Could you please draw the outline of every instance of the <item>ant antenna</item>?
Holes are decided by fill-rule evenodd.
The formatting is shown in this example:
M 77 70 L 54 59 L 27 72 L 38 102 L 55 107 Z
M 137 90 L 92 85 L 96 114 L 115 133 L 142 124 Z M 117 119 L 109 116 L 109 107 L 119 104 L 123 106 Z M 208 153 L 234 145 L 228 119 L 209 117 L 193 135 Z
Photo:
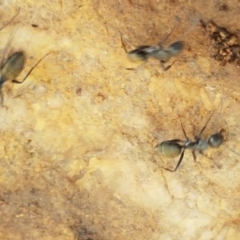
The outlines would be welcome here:
M 10 46 L 13 40 L 14 34 L 15 36 L 16 31 L 15 31 L 10 38 L 10 39 L 4 49 L 1 55 L 2 55 L 1 58 L 1 68 L 3 65 L 4 57 Z M 2 27 L 1 26 L 0 31 L 8 25 L 16 18 L 20 11 L 20 7 L 18 11 L 15 15 L 9 22 Z
M 163 42 L 166 42 L 173 32 L 179 23 L 180 22 L 180 18 L 177 16 L 175 16 L 175 19 L 176 23 L 170 32 L 158 45 L 161 46 L 163 44 L 165 43 Z
M 24 82 L 34 69 L 41 61 L 51 53 L 53 52 L 50 52 L 48 53 L 41 58 L 30 70 L 21 82 L 16 80 L 12 80 L 13 84 L 14 83 L 20 84 Z
M 189 139 L 187 136 L 184 128 L 182 122 L 181 123 L 181 127 L 183 132 L 186 139 L 186 140 L 190 140 Z
M 189 138 L 188 138 L 185 130 L 182 123 L 180 116 L 179 116 L 181 123 L 181 127 L 185 137 L 188 142 L 189 140 Z
M 187 31 L 187 32 L 184 33 L 183 38 L 184 38 L 192 31 L 196 28 L 196 26 L 201 24 L 201 18 L 199 14 L 195 13 L 196 16 L 194 17 L 192 25 L 191 25 Z
M 207 125 L 209 122 L 214 112 L 212 112 L 209 117 L 206 123 L 202 129 L 201 130 L 198 136 L 199 138 L 205 129 L 206 129 Z
M 2 25 L 4 26 L 0 28 L 0 31 L 8 25 L 16 18 L 20 11 L 20 7 L 18 11 L 9 22 L 4 25 Z

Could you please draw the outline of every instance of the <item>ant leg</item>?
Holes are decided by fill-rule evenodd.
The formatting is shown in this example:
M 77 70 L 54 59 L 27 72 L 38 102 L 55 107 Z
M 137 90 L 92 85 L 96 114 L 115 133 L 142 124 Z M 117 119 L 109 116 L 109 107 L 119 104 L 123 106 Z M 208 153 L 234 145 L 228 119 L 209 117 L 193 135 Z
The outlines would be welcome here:
M 165 142 L 169 142 L 180 143 L 184 141 L 180 139 L 179 139 L 171 139 L 173 140 L 169 140 Z
M 198 151 L 201 155 L 207 158 L 210 158 L 208 156 L 204 154 L 202 150 Z M 195 163 L 196 161 L 196 156 L 195 151 L 192 151 L 193 156 Z
M 184 60 L 174 60 L 171 64 L 166 67 L 165 68 L 163 64 L 163 68 L 162 66 L 164 72 L 165 71 L 166 71 L 173 66 L 174 63 L 179 61 L 180 62 L 181 61 L 188 62 L 185 60 L 189 58 L 185 58 Z
M 0 103 L 2 107 L 4 107 L 3 102 L 4 104 L 4 96 L 1 88 L 0 93 Z
M 163 71 L 166 71 L 170 69 L 171 68 L 173 64 L 170 64 L 172 65 L 168 65 L 166 68 L 164 65 Z
M 122 35 L 120 36 L 121 40 L 121 44 L 126 54 L 128 52 L 125 44 L 124 45 L 123 36 Z
M 136 70 L 136 71 L 140 69 L 142 67 L 148 62 L 146 61 L 144 61 L 144 62 L 140 64 L 140 65 L 135 68 L 126 68 L 126 70 Z
M 163 71 L 167 71 L 169 69 L 173 66 L 175 62 L 179 61 L 181 60 L 174 60 L 171 64 L 166 67 L 163 68 Z M 163 64 L 163 66 L 164 66 L 164 65 Z
M 209 159 L 213 160 L 213 158 L 209 157 L 206 155 L 205 155 L 203 151 L 199 151 L 200 154 L 205 157 Z
M 170 66 L 166 67 L 164 66 L 164 62 L 162 61 L 160 61 L 160 67 L 161 67 L 163 71 L 166 71 L 172 66 L 168 67 Z
M 204 151 L 199 151 L 200 154 L 205 157 L 213 161 L 214 164 L 219 170 L 222 166 L 217 163 L 216 162 L 214 159 L 215 158 L 209 157 L 202 152 Z
M 13 16 L 11 20 L 2 27 L 1 26 L 0 31 L 8 25 L 16 18 L 20 11 L 20 7 L 18 11 L 14 16 Z
M 41 58 L 30 70 L 21 82 L 16 80 L 12 80 L 13 84 L 14 83 L 20 84 L 24 82 L 34 69 L 44 58 L 48 56 L 51 52 L 48 53 Z
M 178 162 L 174 170 L 173 170 L 166 168 L 162 168 L 165 170 L 172 172 L 176 172 L 182 161 L 184 156 L 185 150 L 185 148 L 182 152 Z
M 175 61 L 171 64 L 167 66 L 163 65 L 166 63 L 162 61 L 160 61 L 160 66 L 164 72 L 165 71 L 166 71 L 172 67 L 172 66 Z
M 219 132 L 219 134 L 223 136 L 223 141 L 226 141 L 228 137 L 228 133 L 229 134 L 225 129 L 221 129 Z
M 2 108 L 4 108 L 8 109 L 8 107 L 6 106 L 4 106 L 4 95 L 2 91 L 2 89 L 0 89 L 0 104 Z
M 195 163 L 196 161 L 196 155 L 194 150 L 193 149 L 192 153 Z

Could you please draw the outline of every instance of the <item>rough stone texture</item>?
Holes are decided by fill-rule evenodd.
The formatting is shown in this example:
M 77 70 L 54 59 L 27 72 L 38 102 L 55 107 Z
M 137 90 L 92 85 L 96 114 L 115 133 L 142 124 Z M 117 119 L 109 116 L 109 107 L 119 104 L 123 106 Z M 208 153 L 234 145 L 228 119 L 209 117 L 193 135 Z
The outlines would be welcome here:
M 53 52 L 40 63 L 24 83 L 19 86 L 8 81 L 2 89 L 5 98 L 4 107 L 0 109 L 0 157 L 0 240 L 47 240 L 51 239 L 68 240 L 177 240 L 181 239 L 188 240 L 225 240 L 240 239 L 240 184 L 239 143 L 240 139 L 239 118 L 240 96 L 239 69 L 234 65 L 221 66 L 209 56 L 210 41 L 200 26 L 198 20 L 212 21 L 238 35 L 240 18 L 240 3 L 236 0 L 188 1 L 184 0 L 154 1 L 118 0 L 80 1 L 68 0 L 52 1 L 10 0 L 0 3 L 1 26 L 7 23 L 20 7 L 21 11 L 13 22 L 0 31 L 1 52 L 12 40 L 8 53 L 23 49 L 29 57 L 25 68 L 19 77 L 20 81 L 35 63 L 48 52 Z M 178 159 L 164 159 L 154 152 L 154 146 L 162 141 L 174 138 L 183 138 L 180 118 L 190 138 L 197 134 L 206 121 L 211 111 L 215 113 L 204 133 L 205 137 L 224 127 L 229 132 L 228 139 L 219 149 L 206 151 L 207 157 L 199 155 L 195 164 L 192 158 L 191 152 L 187 150 L 182 164 L 176 173 L 165 172 L 161 167 L 174 167 Z M 130 50 L 139 45 L 158 43 L 173 28 L 175 15 L 182 21 L 167 43 L 183 39 L 187 46 L 176 62 L 168 71 L 162 71 L 157 61 L 153 59 L 133 72 L 125 69 L 139 66 L 127 59 L 121 39 L 129 41 L 126 47 Z M 222 7 L 224 3 L 228 8 Z

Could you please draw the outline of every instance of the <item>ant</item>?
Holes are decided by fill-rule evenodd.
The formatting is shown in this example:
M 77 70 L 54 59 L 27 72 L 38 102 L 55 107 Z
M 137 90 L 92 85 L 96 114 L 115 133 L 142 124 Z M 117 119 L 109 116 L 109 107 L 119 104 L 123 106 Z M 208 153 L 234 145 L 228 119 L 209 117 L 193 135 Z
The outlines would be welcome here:
M 3 59 L 0 64 L 0 104 L 3 105 L 4 95 L 3 97 L 2 88 L 3 86 L 6 81 L 10 80 L 14 83 L 20 84 L 24 82 L 38 64 L 47 56 L 52 52 L 48 53 L 43 57 L 31 68 L 22 81 L 20 81 L 16 80 L 16 79 L 20 73 L 21 73 L 24 68 L 26 61 L 26 55 L 24 51 L 18 51 L 13 53 L 3 62 Z M 20 8 L 17 13 L 8 23 L 3 26 L 0 30 L 7 26 L 9 24 L 16 18 L 20 11 Z M 4 57 L 5 53 L 11 42 L 10 40 L 8 44 L 5 48 L 2 55 L 2 60 Z
M 26 61 L 26 55 L 24 51 L 17 51 L 19 52 L 15 52 L 9 56 L 5 62 L 2 65 L 0 69 L 0 103 L 3 107 L 3 104 L 4 96 L 2 92 L 2 88 L 5 82 L 11 79 L 12 83 L 20 84 L 23 83 L 35 68 L 44 58 L 48 56 L 51 52 L 50 52 L 45 55 L 39 60 L 37 62 L 28 72 L 21 82 L 15 79 L 22 71 L 25 65 Z
M 135 49 L 128 52 L 128 55 L 129 59 L 133 60 L 137 59 L 138 60 L 144 61 L 146 62 L 149 58 L 153 58 L 159 60 L 162 68 L 165 71 L 169 69 L 174 63 L 175 61 L 170 65 L 165 67 L 165 63 L 170 60 L 170 58 L 174 57 L 178 55 L 183 51 L 184 47 L 184 42 L 182 41 L 177 41 L 171 44 L 168 48 L 164 49 L 162 45 L 167 40 L 174 30 L 177 24 L 176 24 L 171 31 L 165 38 L 165 39 L 156 46 L 152 46 L 146 45 L 140 46 Z M 179 21 L 178 18 L 177 21 Z
M 224 133 L 226 132 L 225 129 L 221 129 L 220 131 L 212 135 L 206 140 L 202 138 L 201 139 L 201 135 L 206 128 L 209 121 L 212 115 L 212 113 L 203 127 L 200 132 L 196 137 L 195 135 L 195 141 L 190 140 L 187 136 L 183 126 L 181 122 L 181 124 L 182 130 L 186 139 L 187 140 L 175 139 L 161 142 L 155 146 L 155 150 L 160 153 L 164 156 L 169 158 L 179 156 L 179 154 L 181 154 L 177 164 L 175 168 L 174 169 L 162 168 L 164 169 L 171 172 L 176 172 L 179 167 L 183 159 L 186 148 L 192 150 L 192 154 L 195 162 L 196 160 L 196 155 L 195 153 L 196 151 L 203 155 L 204 155 L 203 152 L 210 147 L 213 148 L 218 148 L 225 140 Z
M 26 60 L 26 55 L 24 51 L 17 51 L 19 52 L 15 52 L 8 57 L 6 61 L 2 64 L 2 66 L 0 70 L 0 102 L 2 106 L 3 104 L 3 96 L 2 89 L 3 85 L 6 81 L 10 80 L 14 83 L 20 84 L 24 82 L 38 64 L 47 56 L 51 53 L 51 52 L 43 56 L 29 71 L 23 79 L 22 81 L 19 81 L 15 79 L 22 71 L 24 67 Z

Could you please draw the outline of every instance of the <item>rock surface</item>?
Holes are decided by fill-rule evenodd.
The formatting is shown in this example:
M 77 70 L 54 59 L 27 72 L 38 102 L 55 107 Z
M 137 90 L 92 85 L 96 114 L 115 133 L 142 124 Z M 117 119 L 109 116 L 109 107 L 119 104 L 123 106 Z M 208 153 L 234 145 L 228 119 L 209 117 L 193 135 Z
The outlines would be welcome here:
M 67 240 L 180 240 L 222 240 L 240 239 L 240 169 L 239 158 L 240 150 L 239 107 L 240 93 L 239 70 L 235 65 L 227 64 L 223 67 L 209 55 L 210 42 L 198 20 L 212 21 L 238 35 L 240 3 L 236 0 L 216 1 L 175 1 L 133 0 L 113 1 L 109 0 L 57 1 L 16 1 L 10 0 L 2 4 L 0 10 L 2 26 L 20 9 L 19 15 L 8 25 L 0 31 L 1 53 L 10 44 L 6 54 L 23 49 L 27 55 L 27 64 L 18 79 L 22 79 L 36 62 L 47 53 L 51 52 L 33 71 L 23 84 L 5 83 L 2 89 L 4 96 L 4 107 L 0 109 L 0 155 L 0 240 L 48 240 L 52 239 Z M 181 120 L 187 133 L 192 139 L 202 128 L 211 112 L 213 116 L 202 136 L 206 137 L 224 128 L 228 133 L 228 138 L 220 148 L 206 151 L 204 156 L 197 154 L 197 162 L 193 161 L 191 152 L 187 150 L 181 166 L 176 173 L 166 172 L 161 167 L 174 168 L 179 158 L 165 159 L 154 151 L 154 146 L 161 141 L 177 138 L 184 138 L 181 128 Z M 124 49 L 131 50 L 138 45 L 153 45 L 161 41 L 171 30 L 175 23 L 176 15 L 182 20 L 166 44 L 179 40 L 185 41 L 185 49 L 168 71 L 162 71 L 158 61 L 152 60 L 140 66 L 127 58 Z M 135 70 L 126 70 L 126 68 L 138 68 Z

